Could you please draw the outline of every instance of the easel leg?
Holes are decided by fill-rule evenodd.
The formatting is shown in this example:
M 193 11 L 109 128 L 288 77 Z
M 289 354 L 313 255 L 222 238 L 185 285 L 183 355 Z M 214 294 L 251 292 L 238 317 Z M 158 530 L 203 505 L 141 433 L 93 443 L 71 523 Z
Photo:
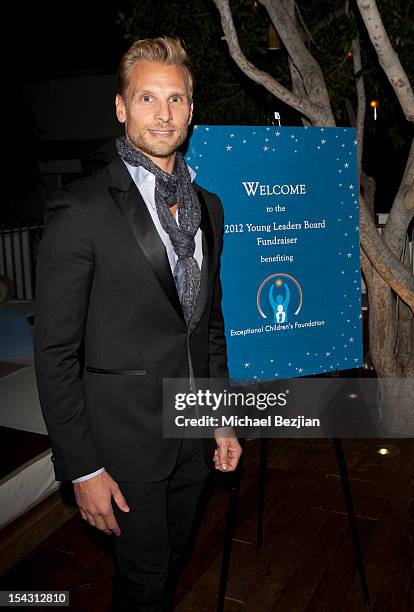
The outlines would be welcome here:
M 267 465 L 268 443 L 268 439 L 262 438 L 260 441 L 260 453 L 259 476 L 259 487 L 258 510 L 257 524 L 256 543 L 256 548 L 257 552 L 261 552 L 263 545 L 263 531 L 264 511 L 266 487 Z
M 358 571 L 363 595 L 364 603 L 366 607 L 370 607 L 370 600 L 367 579 L 363 560 L 361 544 L 354 510 L 352 495 L 349 483 L 347 467 L 343 449 L 342 440 L 334 437 L 333 442 L 336 454 L 341 480 L 348 517 L 351 534 L 356 557 Z
M 219 586 L 217 607 L 215 612 L 223 612 L 224 608 L 224 603 L 230 564 L 233 538 L 235 529 L 237 510 L 237 506 L 240 489 L 241 472 L 240 468 L 233 474 L 234 480 L 230 493 L 224 542 Z

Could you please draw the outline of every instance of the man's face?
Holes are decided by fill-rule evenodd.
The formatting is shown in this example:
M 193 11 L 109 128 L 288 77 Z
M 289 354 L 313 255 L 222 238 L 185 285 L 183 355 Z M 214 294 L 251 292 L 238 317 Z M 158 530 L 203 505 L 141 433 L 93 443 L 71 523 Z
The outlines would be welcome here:
M 188 98 L 186 77 L 182 68 L 176 65 L 167 65 L 144 60 L 137 63 L 133 68 L 128 88 L 123 97 L 116 95 L 116 112 L 118 120 L 125 124 L 126 136 L 133 146 L 148 156 L 159 166 L 162 159 L 171 157 L 186 138 L 188 127 L 191 121 L 193 107 Z

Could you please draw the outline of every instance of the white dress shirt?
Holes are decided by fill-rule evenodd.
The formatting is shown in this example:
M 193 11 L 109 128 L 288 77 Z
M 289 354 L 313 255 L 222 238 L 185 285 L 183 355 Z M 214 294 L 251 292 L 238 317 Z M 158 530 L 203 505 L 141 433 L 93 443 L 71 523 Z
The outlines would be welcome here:
M 177 259 L 177 256 L 174 250 L 169 236 L 162 227 L 159 219 L 155 203 L 155 175 L 141 166 L 132 166 L 123 160 L 142 197 L 147 207 L 159 235 L 165 246 L 172 273 L 173 274 Z M 195 236 L 195 247 L 194 256 L 200 269 L 202 264 L 202 233 L 200 227 Z M 103 472 L 105 468 L 103 467 L 93 472 L 78 478 L 71 482 L 78 483 L 87 480 L 96 476 Z M 192 168 L 188 167 L 192 183 L 196 175 Z M 175 218 L 178 225 L 178 208 Z

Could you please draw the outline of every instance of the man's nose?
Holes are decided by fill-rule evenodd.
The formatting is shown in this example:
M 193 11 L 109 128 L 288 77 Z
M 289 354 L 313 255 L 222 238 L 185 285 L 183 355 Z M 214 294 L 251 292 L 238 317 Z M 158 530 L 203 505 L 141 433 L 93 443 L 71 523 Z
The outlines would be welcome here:
M 155 118 L 160 121 L 164 123 L 168 122 L 172 119 L 172 115 L 170 106 L 168 102 L 169 101 L 160 101 L 156 109 Z

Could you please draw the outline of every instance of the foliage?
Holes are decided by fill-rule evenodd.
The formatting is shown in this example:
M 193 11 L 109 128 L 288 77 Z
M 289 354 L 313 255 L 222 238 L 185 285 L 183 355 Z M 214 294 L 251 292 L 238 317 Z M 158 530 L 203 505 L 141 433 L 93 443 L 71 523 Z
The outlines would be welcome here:
M 149 1 L 118 0 L 119 11 L 118 24 L 124 35 L 126 47 L 136 39 L 166 34 L 182 38 L 192 59 L 196 83 L 195 94 L 195 123 L 267 125 L 272 119 L 274 110 L 280 112 L 283 125 L 301 125 L 301 118 L 296 112 L 271 96 L 263 87 L 255 84 L 240 71 L 229 56 L 218 13 L 212 0 L 153 0 Z M 411 126 L 407 125 L 393 91 L 381 67 L 356 8 L 345 13 L 345 0 L 297 0 L 297 18 L 303 25 L 304 40 L 320 64 L 326 80 L 338 125 L 349 125 L 350 119 L 345 110 L 345 99 L 356 107 L 353 63 L 349 53 L 352 39 L 358 29 L 361 38 L 363 74 L 368 101 L 378 100 L 378 119 L 374 121 L 373 111 L 368 105 L 365 132 L 365 170 L 377 178 L 377 209 L 387 211 L 395 193 L 395 187 L 402 173 L 402 159 L 406 158 L 410 142 Z M 232 13 L 242 48 L 249 60 L 259 68 L 269 73 L 284 85 L 290 87 L 287 52 L 282 48 L 274 52 L 267 49 L 268 13 L 262 5 L 251 0 L 231 0 Z M 414 0 L 381 0 L 379 7 L 391 40 L 411 81 L 414 76 L 414 21 L 410 18 L 414 11 Z
M 267 122 L 272 111 L 280 109 L 281 103 L 276 101 L 260 87 L 249 82 L 234 65 L 228 54 L 218 14 L 211 0 L 153 0 L 149 2 L 138 2 L 134 0 L 118 0 L 120 8 L 118 22 L 128 43 L 140 38 L 156 36 L 164 34 L 178 36 L 183 39 L 193 62 L 196 81 L 196 120 L 205 123 L 221 123 L 262 124 Z M 338 123 L 346 124 L 348 120 L 344 115 L 344 98 L 353 98 L 354 82 L 352 59 L 348 55 L 357 26 L 352 12 L 335 15 L 344 5 L 343 0 L 303 0 L 297 3 L 305 27 L 304 38 L 322 67 L 332 99 L 332 104 Z M 261 69 L 268 72 L 285 84 L 289 84 L 287 55 L 283 49 L 276 51 L 267 50 L 267 33 L 269 19 L 263 6 L 250 0 L 232 0 L 231 6 L 241 45 L 248 58 Z M 369 121 L 371 131 L 384 123 L 392 133 L 392 142 L 398 147 L 406 141 L 401 126 L 402 116 L 395 102 L 395 97 L 380 67 L 364 29 L 360 27 L 363 38 L 363 70 L 368 98 L 379 100 L 378 124 Z M 380 8 L 392 42 L 410 76 L 414 76 L 414 22 L 410 17 L 414 12 L 414 0 L 382 0 Z M 286 123 L 299 123 L 299 117 L 293 115 L 289 109 L 284 108 L 283 113 L 288 115 Z

